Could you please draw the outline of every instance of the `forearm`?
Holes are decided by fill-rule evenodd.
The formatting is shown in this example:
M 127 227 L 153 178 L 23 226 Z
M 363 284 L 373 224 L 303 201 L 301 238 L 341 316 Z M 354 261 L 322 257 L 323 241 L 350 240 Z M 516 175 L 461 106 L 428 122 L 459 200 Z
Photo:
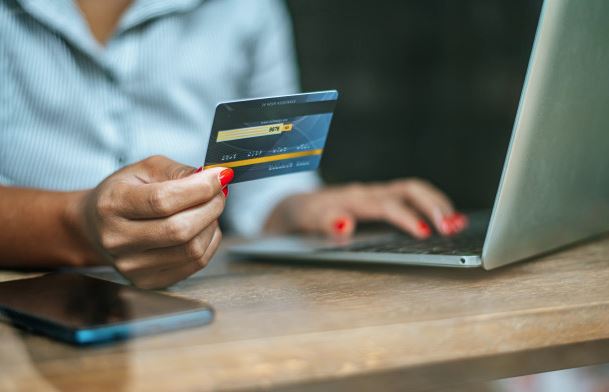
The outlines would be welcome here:
M 101 259 L 89 244 L 79 224 L 78 205 L 82 202 L 85 192 L 56 192 L 22 188 L 6 187 L 0 187 L 0 267 L 23 268 L 73 266 L 93 265 L 101 263 Z

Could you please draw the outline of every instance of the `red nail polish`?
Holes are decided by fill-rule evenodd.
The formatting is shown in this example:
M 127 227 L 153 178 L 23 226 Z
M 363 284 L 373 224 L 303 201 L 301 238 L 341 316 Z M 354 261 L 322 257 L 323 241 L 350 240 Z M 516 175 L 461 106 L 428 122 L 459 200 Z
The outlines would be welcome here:
M 224 187 L 223 189 L 222 187 L 222 191 L 226 199 L 227 196 L 228 198 L 229 192 L 229 191 L 228 187 Z
M 421 220 L 418 223 L 418 225 L 419 233 L 425 237 L 429 237 L 431 234 L 431 229 L 427 223 L 425 221 Z
M 463 227 L 463 223 L 462 219 L 458 216 L 455 215 L 452 219 L 451 221 L 455 232 L 461 231 Z
M 453 230 L 450 218 L 447 217 L 442 220 L 440 228 L 441 232 L 446 235 L 450 235 L 453 234 Z
M 349 220 L 346 218 L 340 218 L 335 220 L 333 226 L 334 230 L 337 234 L 341 234 L 347 231 L 348 225 L 349 227 Z
M 456 219 L 458 223 L 459 227 L 460 231 L 461 230 L 467 227 L 469 222 L 467 216 L 463 214 L 459 213 L 456 214 L 457 218 Z
M 199 173 L 203 171 L 203 167 L 199 167 L 194 173 Z
M 449 221 L 450 225 L 452 228 L 452 232 L 451 234 L 462 231 L 466 226 L 467 224 L 467 219 L 464 214 L 457 213 L 453 214 L 447 218 Z
M 226 185 L 232 181 L 234 177 L 234 173 L 233 169 L 229 168 L 222 170 L 219 175 L 219 180 L 222 186 Z

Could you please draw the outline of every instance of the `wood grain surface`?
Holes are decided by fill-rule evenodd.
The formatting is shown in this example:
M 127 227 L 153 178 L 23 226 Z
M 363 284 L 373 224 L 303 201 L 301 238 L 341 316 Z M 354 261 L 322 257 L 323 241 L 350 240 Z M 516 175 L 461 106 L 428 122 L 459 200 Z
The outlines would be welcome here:
M 0 390 L 158 390 L 187 391 L 267 389 L 288 390 L 379 390 L 424 390 L 474 384 L 488 380 L 550 370 L 609 362 L 609 237 L 544 257 L 491 271 L 372 265 L 301 263 L 276 263 L 233 260 L 221 252 L 207 269 L 168 290 L 171 294 L 206 301 L 217 310 L 216 320 L 209 326 L 141 338 L 119 344 L 85 348 L 72 347 L 0 324 Z M 0 271 L 0 280 L 18 279 L 32 274 Z M 111 271 L 99 270 L 92 274 L 117 281 L 121 279 Z

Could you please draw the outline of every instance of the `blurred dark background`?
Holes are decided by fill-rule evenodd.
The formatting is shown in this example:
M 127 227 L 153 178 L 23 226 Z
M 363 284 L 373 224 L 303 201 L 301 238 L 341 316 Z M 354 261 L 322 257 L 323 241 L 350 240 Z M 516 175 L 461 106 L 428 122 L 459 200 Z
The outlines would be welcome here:
M 287 0 L 294 22 L 303 91 L 337 88 L 341 94 L 321 169 L 322 176 L 329 183 L 385 180 L 408 176 L 416 176 L 428 179 L 448 193 L 461 209 L 491 207 L 496 192 L 541 7 L 541 0 L 375 0 Z

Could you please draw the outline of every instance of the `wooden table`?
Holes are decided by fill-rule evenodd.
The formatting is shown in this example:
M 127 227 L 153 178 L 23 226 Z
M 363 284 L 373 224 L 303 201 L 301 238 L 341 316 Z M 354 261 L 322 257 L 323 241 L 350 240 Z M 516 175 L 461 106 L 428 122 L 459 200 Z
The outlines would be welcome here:
M 173 294 L 207 301 L 217 309 L 216 321 L 210 326 L 138 339 L 121 344 L 89 348 L 76 348 L 0 325 L 0 390 L 97 390 L 112 391 L 135 390 L 201 390 L 224 389 L 336 390 L 424 390 L 550 370 L 609 362 L 609 242 L 607 238 L 538 259 L 492 271 L 369 265 L 269 263 L 237 261 L 220 254 L 208 269 L 170 289 Z M 1 272 L 0 280 L 19 278 L 27 274 Z

